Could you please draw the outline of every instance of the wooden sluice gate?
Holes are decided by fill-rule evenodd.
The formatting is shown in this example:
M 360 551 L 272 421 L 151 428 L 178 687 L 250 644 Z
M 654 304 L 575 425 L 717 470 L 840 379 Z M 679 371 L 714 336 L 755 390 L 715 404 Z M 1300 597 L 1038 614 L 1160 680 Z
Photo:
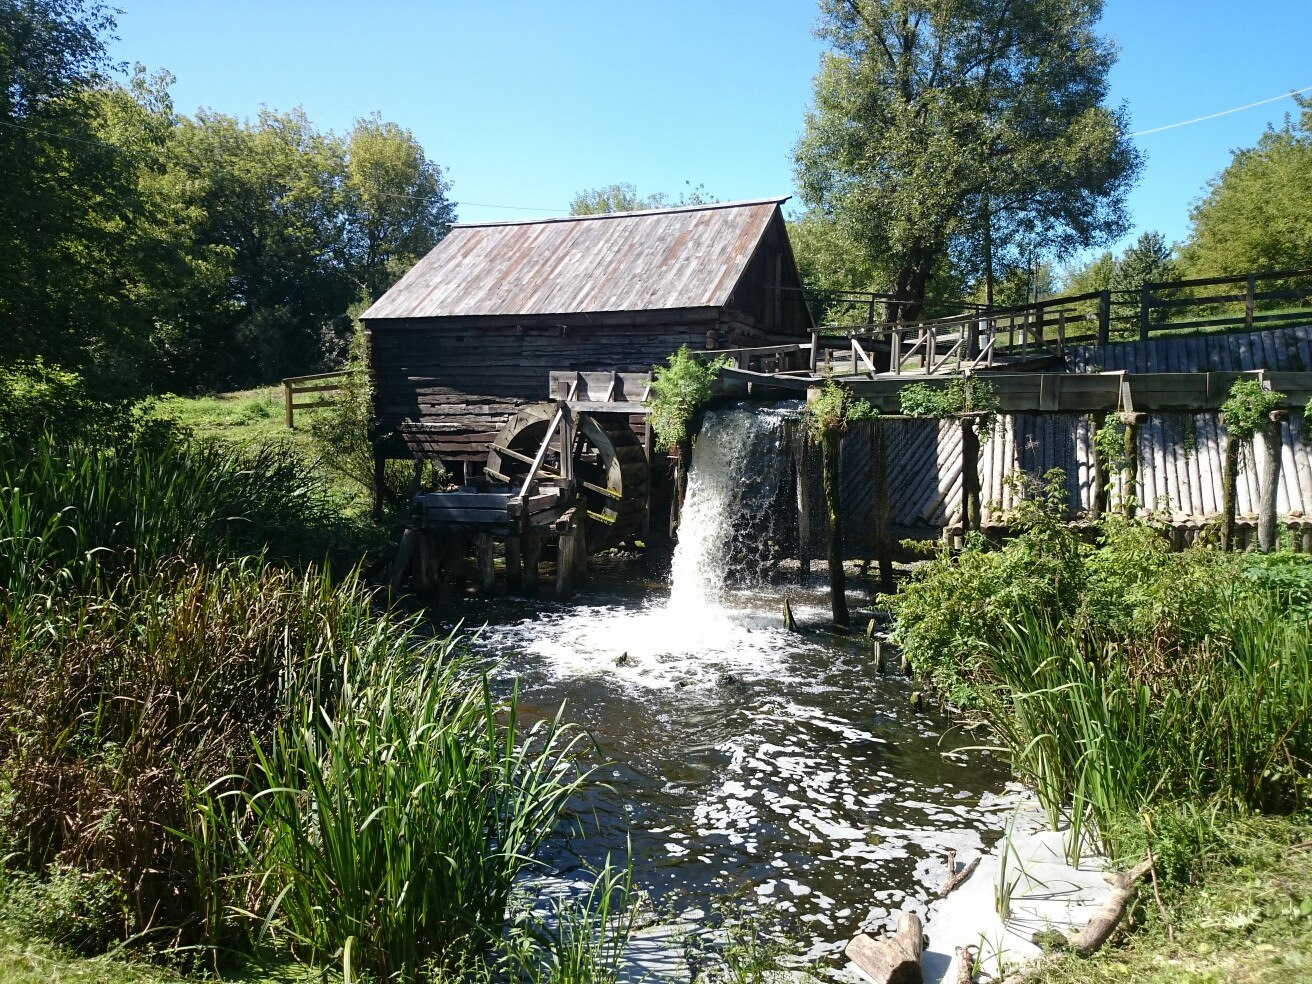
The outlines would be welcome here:
M 480 588 L 487 593 L 494 589 L 496 544 L 503 544 L 507 589 L 536 594 L 540 586 L 539 564 L 545 554 L 555 558 L 555 596 L 567 599 L 586 574 L 588 555 L 646 536 L 651 521 L 651 437 L 646 399 L 650 373 L 551 373 L 551 386 L 560 398 L 520 408 L 500 430 L 491 444 L 481 479 L 451 491 L 415 495 L 390 580 L 397 589 L 408 579 L 420 590 L 450 593 L 463 585 L 465 559 L 472 546 Z

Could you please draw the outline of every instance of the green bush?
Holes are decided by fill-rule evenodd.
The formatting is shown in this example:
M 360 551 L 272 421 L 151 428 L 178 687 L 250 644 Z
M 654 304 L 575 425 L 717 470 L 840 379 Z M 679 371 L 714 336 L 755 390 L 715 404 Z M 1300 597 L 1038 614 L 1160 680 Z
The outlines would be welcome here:
M 866 400 L 854 397 L 851 391 L 830 379 L 825 381 L 818 394 L 808 400 L 804 413 L 805 424 L 812 439 L 819 442 L 831 437 L 841 436 L 851 422 L 874 418 L 878 411 Z
M 668 359 L 667 366 L 655 366 L 648 403 L 651 408 L 651 420 L 657 449 L 667 453 L 681 446 L 693 436 L 697 419 L 712 397 L 712 386 L 720 371 L 733 363 L 726 357 L 702 360 L 693 356 L 687 347 L 683 346 Z
M 103 952 L 117 937 L 126 906 L 126 897 L 119 882 L 108 872 L 85 872 L 62 865 L 54 865 L 40 878 L 20 870 L 9 875 L 4 886 L 3 911 L 5 921 L 26 936 L 41 938 L 78 953 L 91 954 Z
M 1230 434 L 1240 439 L 1249 439 L 1266 425 L 1270 413 L 1278 408 L 1285 398 L 1284 394 L 1265 388 L 1260 380 L 1253 379 L 1240 379 L 1235 382 L 1220 409 L 1221 418 Z

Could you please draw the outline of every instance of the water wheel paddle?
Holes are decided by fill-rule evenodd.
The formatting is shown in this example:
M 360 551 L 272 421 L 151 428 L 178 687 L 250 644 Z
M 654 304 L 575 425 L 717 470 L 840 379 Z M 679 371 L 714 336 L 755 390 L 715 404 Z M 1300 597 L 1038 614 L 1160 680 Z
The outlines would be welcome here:
M 641 529 L 649 487 L 648 466 L 642 446 L 632 431 L 626 415 L 579 413 L 572 455 L 579 502 L 586 510 L 588 518 L 586 530 L 588 550 L 593 552 L 613 547 L 637 534 Z M 508 480 L 513 491 L 517 493 L 542 445 L 558 408 L 552 403 L 524 406 L 500 429 L 488 454 L 487 473 L 496 480 Z M 558 428 L 537 475 L 542 478 L 560 478 L 561 434 Z

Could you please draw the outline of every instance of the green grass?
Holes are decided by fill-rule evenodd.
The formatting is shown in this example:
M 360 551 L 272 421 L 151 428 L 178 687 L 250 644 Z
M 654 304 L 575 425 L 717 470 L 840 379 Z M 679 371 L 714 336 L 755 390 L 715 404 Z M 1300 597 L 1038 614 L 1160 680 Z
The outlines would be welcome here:
M 342 980 L 340 974 L 293 963 L 264 967 L 252 964 L 225 971 L 216 976 L 212 971 L 205 977 L 185 976 L 172 969 L 114 955 L 84 957 L 68 954 L 44 942 L 27 938 L 0 923 L 0 984 L 185 984 L 192 981 L 221 981 L 243 984 L 333 984 Z
M 1294 984 L 1312 979 L 1312 820 L 1305 816 L 1292 819 L 1253 818 L 1235 821 L 1220 830 L 1210 858 L 1197 872 L 1195 885 L 1160 885 L 1162 905 L 1159 909 L 1150 882 L 1141 888 L 1129 920 L 1129 929 L 1090 959 L 1061 954 L 1035 981 L 1047 984 L 1091 984 L 1119 980 L 1148 984 Z
M 169 419 L 188 427 L 200 435 L 248 445 L 287 441 L 308 452 L 312 452 L 308 424 L 318 410 L 298 410 L 296 416 L 296 429 L 289 429 L 285 426 L 283 392 L 281 385 L 248 390 L 192 397 L 167 395 L 153 401 L 152 412 L 157 417 Z

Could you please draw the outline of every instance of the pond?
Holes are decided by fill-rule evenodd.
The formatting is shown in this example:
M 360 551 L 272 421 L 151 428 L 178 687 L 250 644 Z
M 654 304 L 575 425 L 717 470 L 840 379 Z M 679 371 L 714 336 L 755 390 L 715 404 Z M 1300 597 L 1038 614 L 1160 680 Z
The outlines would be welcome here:
M 549 714 L 564 702 L 567 717 L 591 731 L 607 764 L 587 805 L 586 835 L 558 848 L 563 871 L 623 855 L 631 842 L 636 878 L 664 912 L 695 920 L 722 908 L 764 910 L 817 957 L 900 910 L 904 895 L 927 900 L 940 887 L 946 850 L 975 851 L 997 839 L 1005 818 L 980 805 L 983 795 L 1000 790 L 1009 776 L 1003 763 L 969 747 L 974 741 L 943 717 L 912 707 L 910 681 L 876 673 L 863 634 L 845 638 L 818 631 L 829 615 L 822 580 L 767 573 L 768 563 L 743 562 L 742 533 L 768 538 L 768 505 L 784 472 L 788 407 L 777 413 L 739 407 L 710 415 L 696 449 L 678 547 L 673 558 L 598 558 L 587 590 L 571 604 L 505 598 L 468 600 L 459 614 L 470 628 L 485 625 L 475 644 L 507 687 L 517 677 L 521 701 L 530 713 Z M 803 633 L 785 632 L 780 611 L 786 596 L 804 629 Z

